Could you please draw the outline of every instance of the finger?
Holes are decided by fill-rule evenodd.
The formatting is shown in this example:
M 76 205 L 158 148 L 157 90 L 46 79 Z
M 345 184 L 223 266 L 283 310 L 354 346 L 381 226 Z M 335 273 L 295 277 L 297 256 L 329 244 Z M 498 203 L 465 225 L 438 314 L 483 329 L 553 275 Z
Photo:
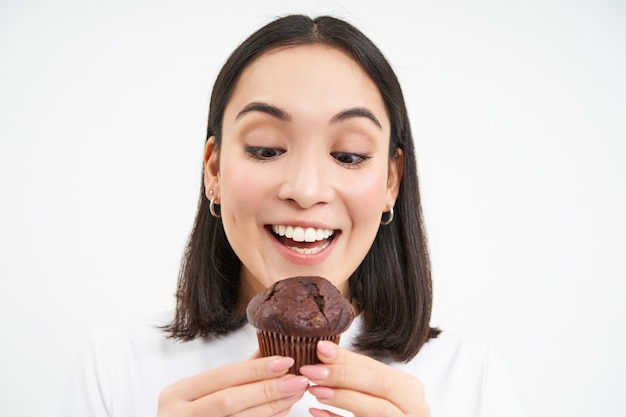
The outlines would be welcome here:
M 179 400 L 192 401 L 212 393 L 229 387 L 242 385 L 271 378 L 275 378 L 285 374 L 294 363 L 293 358 L 274 356 L 225 365 L 188 378 L 181 379 L 164 390 L 163 395 L 170 396 Z
M 281 412 L 290 407 L 303 396 L 309 385 L 308 378 L 301 376 L 287 375 L 280 378 L 261 381 L 241 386 L 228 388 L 189 403 L 186 412 L 193 416 L 206 414 L 223 416 L 237 414 L 237 416 L 269 416 Z
M 319 341 L 317 347 L 317 354 L 322 363 L 328 364 L 339 363 L 343 364 L 348 363 L 359 366 L 370 367 L 374 367 L 380 369 L 388 368 L 388 366 L 378 361 L 367 356 L 363 355 L 344 349 L 333 343 L 328 341 Z
M 288 397 L 271 403 L 267 403 L 261 406 L 250 408 L 236 415 L 239 417 L 258 417 L 267 415 L 273 417 L 284 417 L 288 415 L 295 403 L 301 400 L 306 390 L 297 396 Z
M 311 408 L 310 407 L 309 412 L 313 417 L 342 417 L 338 415 L 327 410 L 324 410 L 315 408 Z
M 415 404 L 419 401 L 423 401 L 423 390 L 418 380 L 406 377 L 399 371 L 390 368 L 384 373 L 369 369 L 356 367 L 348 365 L 339 365 L 321 366 L 314 366 L 302 367 L 300 371 L 302 375 L 306 376 L 315 384 L 325 387 L 333 387 L 362 393 L 372 397 L 383 399 L 393 404 L 405 413 L 409 413 L 415 408 Z
M 317 398 L 320 403 L 348 410 L 357 416 L 364 417 L 372 416 L 373 417 L 383 416 L 388 417 L 403 417 L 407 415 L 392 403 L 382 398 L 376 397 L 357 391 L 319 386 L 309 387 L 309 392 Z M 413 413 L 409 415 L 421 416 L 426 414 L 417 414 Z
M 390 401 L 394 405 L 407 414 L 417 407 L 414 405 L 420 402 L 425 404 L 424 395 L 424 388 L 420 380 L 402 371 L 394 369 L 374 359 L 340 348 L 336 345 L 329 342 L 318 342 L 318 356 L 325 365 L 304 366 L 299 371 L 314 383 L 325 386 L 342 388 L 361 392 Z

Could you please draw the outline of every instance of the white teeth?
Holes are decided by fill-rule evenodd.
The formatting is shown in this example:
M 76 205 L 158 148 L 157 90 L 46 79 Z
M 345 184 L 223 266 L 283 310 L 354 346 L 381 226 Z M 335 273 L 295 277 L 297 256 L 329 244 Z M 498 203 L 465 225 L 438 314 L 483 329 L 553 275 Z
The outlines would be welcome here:
M 303 248 L 288 246 L 289 249 L 300 254 L 311 255 L 317 254 L 326 248 L 330 243 L 327 239 L 334 234 L 334 230 L 330 229 L 318 229 L 310 227 L 304 228 L 297 226 L 273 225 L 272 229 L 275 234 L 291 239 L 296 242 L 309 242 L 324 241 L 319 247 Z
M 311 255 L 319 253 L 329 245 L 329 242 L 327 242 L 322 245 L 318 247 L 311 248 L 307 248 L 289 247 L 289 249 L 295 252 L 302 254 Z
M 317 239 L 317 234 L 315 229 L 311 228 L 306 228 L 304 234 L 304 241 L 307 242 L 315 242 Z
M 293 234 L 292 239 L 297 242 L 303 242 L 305 239 L 305 233 L 304 229 L 300 228 L 301 227 L 297 227 L 293 229 Z
M 301 227 L 295 226 L 273 225 L 272 229 L 275 234 L 292 239 L 297 242 L 310 242 L 321 241 L 327 239 L 335 233 L 332 229 L 317 229 L 309 227 L 305 229 Z

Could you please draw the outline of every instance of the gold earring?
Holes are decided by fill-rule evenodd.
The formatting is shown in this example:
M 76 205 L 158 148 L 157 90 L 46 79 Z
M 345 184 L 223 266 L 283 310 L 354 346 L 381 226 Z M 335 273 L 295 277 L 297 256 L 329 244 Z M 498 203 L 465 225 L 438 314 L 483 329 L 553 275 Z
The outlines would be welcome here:
M 387 207 L 389 207 L 389 214 L 386 219 L 385 216 L 385 212 L 383 212 L 383 217 L 382 215 L 381 220 L 380 224 L 382 225 L 386 225 L 390 224 L 393 220 L 394 216 L 394 209 L 392 205 L 386 204 Z
M 220 218 L 221 218 L 221 209 L 218 209 L 220 212 L 218 213 L 215 208 L 216 204 L 215 200 L 217 200 L 217 197 L 215 197 L 208 200 L 210 201 L 209 210 L 212 216 L 219 219 Z M 212 195 L 213 193 L 211 189 L 208 193 Z M 217 204 L 218 207 L 221 205 Z

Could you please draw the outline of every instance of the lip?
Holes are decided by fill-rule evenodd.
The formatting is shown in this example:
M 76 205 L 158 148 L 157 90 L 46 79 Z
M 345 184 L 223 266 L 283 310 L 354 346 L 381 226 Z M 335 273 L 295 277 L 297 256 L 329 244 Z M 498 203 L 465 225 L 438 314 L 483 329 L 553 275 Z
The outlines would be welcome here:
M 290 262 L 303 265 L 311 265 L 319 263 L 325 260 L 332 252 L 334 247 L 341 235 L 341 231 L 337 229 L 333 229 L 334 231 L 333 237 L 325 248 L 323 248 L 320 252 L 313 254 L 304 254 L 293 251 L 283 244 L 277 239 L 272 231 L 272 225 L 266 225 L 265 229 L 269 238 L 281 256 Z M 274 224 L 295 225 L 305 228 L 308 227 L 324 229 L 330 229 L 327 227 L 321 226 L 308 223 L 306 224 L 296 222 L 294 223 L 276 223 Z

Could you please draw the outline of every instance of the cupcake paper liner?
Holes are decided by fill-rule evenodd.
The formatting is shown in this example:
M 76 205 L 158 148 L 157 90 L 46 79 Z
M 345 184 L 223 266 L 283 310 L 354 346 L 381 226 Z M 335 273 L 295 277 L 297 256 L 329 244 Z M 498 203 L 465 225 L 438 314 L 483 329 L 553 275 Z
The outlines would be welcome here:
M 268 331 L 258 330 L 257 334 L 260 353 L 262 357 L 277 355 L 291 357 L 295 360 L 294 365 L 290 368 L 289 373 L 299 375 L 299 367 L 306 365 L 310 365 L 320 363 L 316 353 L 316 348 L 318 341 L 323 340 L 330 341 L 338 345 L 341 334 L 331 336 L 311 337 L 305 337 L 289 336 L 278 333 Z

